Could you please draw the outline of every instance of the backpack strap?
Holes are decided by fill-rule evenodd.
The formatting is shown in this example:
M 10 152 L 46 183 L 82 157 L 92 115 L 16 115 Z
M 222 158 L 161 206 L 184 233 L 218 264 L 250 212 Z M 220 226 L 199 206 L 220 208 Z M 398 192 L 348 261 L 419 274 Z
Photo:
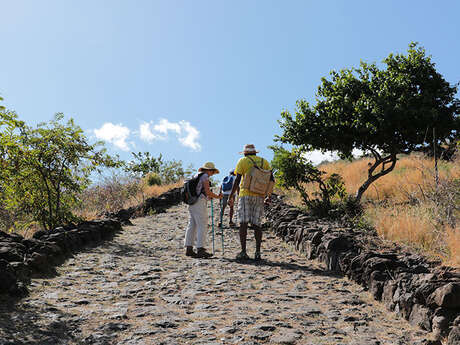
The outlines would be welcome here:
M 259 167 L 255 161 L 250 158 L 250 156 L 246 156 L 253 164 L 255 167 L 259 168 Z M 263 163 L 263 159 L 261 156 L 262 160 L 262 164 Z
M 202 182 L 202 186 L 201 191 L 199 195 L 203 194 L 204 195 L 206 196 L 205 191 L 204 185 Z M 200 174 L 199 181 L 201 178 L 205 173 L 206 172 L 203 172 Z M 209 176 L 208 174 L 208 178 L 209 180 Z
M 258 166 L 256 162 L 249 157 L 251 156 L 246 156 L 254 165 L 256 167 L 260 169 L 263 169 L 264 159 L 263 157 L 259 157 L 261 158 L 261 166 Z

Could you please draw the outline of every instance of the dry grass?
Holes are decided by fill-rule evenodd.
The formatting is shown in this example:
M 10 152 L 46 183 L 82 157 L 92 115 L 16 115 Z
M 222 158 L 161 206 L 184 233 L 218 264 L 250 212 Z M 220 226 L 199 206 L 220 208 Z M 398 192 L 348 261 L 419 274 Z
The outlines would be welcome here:
M 382 238 L 416 248 L 428 255 L 440 258 L 446 264 L 460 267 L 460 204 L 458 186 L 452 182 L 460 179 L 460 157 L 452 162 L 438 161 L 439 178 L 440 184 L 436 186 L 433 159 L 429 159 L 420 155 L 402 156 L 398 161 L 394 171 L 374 182 L 365 193 L 363 199 L 365 206 L 366 217 L 375 228 Z M 367 176 L 368 165 L 373 160 L 365 158 L 353 162 L 339 161 L 322 165 L 320 169 L 329 174 L 338 173 L 344 178 L 346 190 L 349 194 L 354 195 Z M 300 196 L 291 194 L 289 202 L 300 206 L 301 202 Z M 315 186 L 307 186 L 309 193 L 316 191 Z
M 151 197 L 156 197 L 170 190 L 183 185 L 182 181 L 166 185 L 159 185 L 149 186 L 145 180 L 139 180 L 116 176 L 112 176 L 105 179 L 97 185 L 87 190 L 81 198 L 85 201 L 80 208 L 76 210 L 76 214 L 83 219 L 90 220 L 99 218 L 106 212 L 115 212 L 119 210 L 135 206 L 142 204 L 145 200 Z

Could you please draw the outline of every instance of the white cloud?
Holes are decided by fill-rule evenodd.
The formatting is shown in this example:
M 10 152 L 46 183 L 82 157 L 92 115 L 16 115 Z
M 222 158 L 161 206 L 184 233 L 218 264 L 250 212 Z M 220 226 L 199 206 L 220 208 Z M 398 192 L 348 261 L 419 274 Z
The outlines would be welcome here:
M 195 151 L 201 151 L 201 146 L 198 141 L 201 133 L 187 121 L 171 122 L 166 119 L 160 119 L 157 124 L 144 122 L 140 125 L 139 132 L 140 139 L 150 143 L 156 140 L 166 140 L 170 132 L 176 133 L 178 141 L 184 146 L 188 147 Z
M 182 133 L 181 132 L 181 127 L 179 123 L 174 123 L 170 122 L 166 119 L 160 119 L 160 123 L 154 126 L 154 130 L 162 134 L 167 135 L 168 131 L 174 131 L 178 134 Z
M 323 153 L 319 150 L 315 150 L 313 151 L 305 154 L 305 157 L 311 161 L 314 165 L 317 165 L 324 161 L 334 161 L 339 159 L 337 152 L 327 152 Z M 351 154 L 355 157 L 361 156 L 363 153 L 363 151 L 358 149 L 354 149 Z
M 309 160 L 315 165 L 316 165 L 324 161 L 333 161 L 338 159 L 339 158 L 336 152 L 329 152 L 323 153 L 320 151 L 316 150 L 305 154 L 305 157 Z
M 97 138 L 108 142 L 112 144 L 118 148 L 124 151 L 130 151 L 130 146 L 126 141 L 131 133 L 130 129 L 120 124 L 116 125 L 109 122 L 103 124 L 103 126 L 99 129 L 95 129 L 94 132 Z
M 140 138 L 144 141 L 149 142 L 149 143 L 155 140 L 162 139 L 164 139 L 164 137 L 157 135 L 153 133 L 151 127 L 151 123 L 150 123 L 145 122 L 140 125 L 139 132 Z
M 185 136 L 180 137 L 179 140 L 183 146 L 190 147 L 192 150 L 199 151 L 201 150 L 201 146 L 198 142 L 199 136 L 200 136 L 200 132 L 188 122 L 184 121 L 181 121 L 180 124 L 182 129 L 185 133 Z

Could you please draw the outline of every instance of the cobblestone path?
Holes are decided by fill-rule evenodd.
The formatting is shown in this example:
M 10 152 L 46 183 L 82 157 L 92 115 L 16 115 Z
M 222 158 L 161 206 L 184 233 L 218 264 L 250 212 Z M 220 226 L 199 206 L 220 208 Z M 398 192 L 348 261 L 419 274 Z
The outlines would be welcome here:
M 30 296 L 15 302 L 1 301 L 0 318 L 0 344 L 249 344 L 416 344 L 428 335 L 388 312 L 357 285 L 327 272 L 317 263 L 305 259 L 268 232 L 264 234 L 262 262 L 237 263 L 234 259 L 239 247 L 237 230 L 225 228 L 225 257 L 222 256 L 220 238 L 216 236 L 216 255 L 212 259 L 202 260 L 185 257 L 182 246 L 188 210 L 182 205 L 170 208 L 166 213 L 133 220 L 135 226 L 128 226 L 111 241 L 79 253 L 57 268 L 58 276 L 33 280 Z M 253 255 L 254 247 L 253 234 L 250 230 L 249 253 Z

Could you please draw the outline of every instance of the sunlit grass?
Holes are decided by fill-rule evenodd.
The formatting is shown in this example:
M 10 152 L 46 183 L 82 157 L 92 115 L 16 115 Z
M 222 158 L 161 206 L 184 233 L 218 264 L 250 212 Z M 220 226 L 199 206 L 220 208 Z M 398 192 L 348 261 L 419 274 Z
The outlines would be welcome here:
M 83 219 L 90 220 L 102 217 L 105 212 L 115 212 L 142 204 L 147 199 L 153 197 L 157 197 L 166 192 L 172 189 L 182 186 L 184 182 L 180 181 L 172 184 L 149 186 L 144 179 L 139 180 L 112 176 L 101 183 L 85 191 L 82 197 L 84 201 L 82 205 L 76 210 L 76 214 Z
M 433 159 L 418 155 L 411 155 L 399 158 L 394 171 L 379 179 L 370 186 L 363 196 L 363 201 L 365 208 L 365 216 L 376 229 L 378 233 L 383 239 L 407 245 L 419 250 L 430 256 L 435 256 L 441 259 L 444 263 L 460 267 L 460 215 L 458 210 L 460 201 L 451 195 L 458 195 L 454 189 L 459 187 L 451 182 L 460 179 L 460 158 L 450 162 L 438 161 L 439 186 L 436 185 L 434 163 Z M 343 178 L 348 195 L 354 195 L 362 183 L 366 180 L 368 165 L 372 163 L 372 159 L 364 158 L 352 162 L 344 161 L 338 161 L 321 165 L 320 169 L 328 174 L 339 173 Z M 291 204 L 301 205 L 301 199 L 298 194 L 290 192 L 288 199 Z M 305 186 L 310 193 L 317 191 L 316 185 Z

